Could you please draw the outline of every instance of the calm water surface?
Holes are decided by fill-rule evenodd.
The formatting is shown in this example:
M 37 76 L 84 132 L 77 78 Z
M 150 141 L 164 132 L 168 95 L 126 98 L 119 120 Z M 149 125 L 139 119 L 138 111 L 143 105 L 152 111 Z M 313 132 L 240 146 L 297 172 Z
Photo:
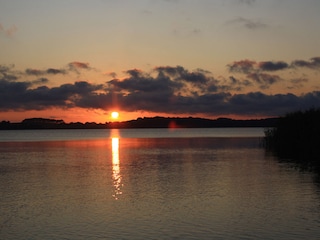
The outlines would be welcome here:
M 0 239 L 320 239 L 320 189 L 311 173 L 299 171 L 287 164 L 281 163 L 259 146 L 264 129 L 198 129 L 171 131 L 164 129 L 136 129 L 113 131 L 105 130 L 84 130 L 0 131 Z
M 80 129 L 76 130 L 61 129 L 51 130 L 21 130 L 13 131 L 15 130 L 1 131 L 0 134 L 0 142 L 17 141 L 45 141 L 68 140 L 77 140 L 100 139 L 105 139 L 110 137 L 129 138 L 179 138 L 190 137 L 188 138 L 197 137 L 264 137 L 264 128 L 199 128 L 177 129 L 167 129 L 155 128 L 153 129 L 127 129 L 117 130 L 115 129 L 111 130 L 105 129 L 83 130 Z

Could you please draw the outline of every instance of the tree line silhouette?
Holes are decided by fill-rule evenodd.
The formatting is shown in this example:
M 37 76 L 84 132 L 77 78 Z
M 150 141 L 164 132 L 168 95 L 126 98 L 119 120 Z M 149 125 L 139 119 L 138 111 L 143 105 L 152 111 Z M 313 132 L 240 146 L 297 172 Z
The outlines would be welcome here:
M 119 122 L 110 122 L 102 123 L 88 122 L 84 123 L 78 122 L 65 123 L 63 120 L 59 120 L 43 118 L 31 118 L 25 119 L 21 122 L 17 123 L 12 123 L 8 121 L 4 121 L 0 122 L 0 129 L 4 130 L 33 129 L 105 129 L 120 128 L 118 129 L 127 128 L 203 128 L 226 127 L 271 127 L 276 125 L 277 118 L 256 119 L 246 120 L 238 120 L 226 118 L 219 118 L 214 120 L 210 119 L 187 117 L 189 118 L 157 117 L 145 117 L 134 120 Z

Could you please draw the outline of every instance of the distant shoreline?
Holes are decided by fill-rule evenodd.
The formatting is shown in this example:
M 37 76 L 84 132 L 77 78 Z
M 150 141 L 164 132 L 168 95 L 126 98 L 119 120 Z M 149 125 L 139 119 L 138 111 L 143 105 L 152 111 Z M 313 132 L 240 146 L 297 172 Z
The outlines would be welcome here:
M 8 121 L 4 121 L 0 122 L 0 130 L 16 130 L 39 129 L 117 129 L 144 128 L 212 128 L 235 127 L 275 127 L 279 118 L 252 119 L 244 120 L 238 120 L 227 118 L 210 119 L 189 117 L 187 118 L 165 117 L 146 117 L 144 118 L 140 118 L 133 120 L 118 122 L 108 122 L 104 123 L 86 122 L 87 123 L 76 122 L 66 123 L 62 120 L 42 118 L 31 118 L 25 119 L 21 122 L 17 123 L 12 123 Z

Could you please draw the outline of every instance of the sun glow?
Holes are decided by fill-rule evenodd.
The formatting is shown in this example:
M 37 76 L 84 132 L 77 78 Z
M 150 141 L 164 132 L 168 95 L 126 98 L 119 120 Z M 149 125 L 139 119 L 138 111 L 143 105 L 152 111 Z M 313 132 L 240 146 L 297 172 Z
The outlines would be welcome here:
M 119 117 L 119 113 L 115 111 L 111 113 L 112 120 L 113 119 L 118 119 Z

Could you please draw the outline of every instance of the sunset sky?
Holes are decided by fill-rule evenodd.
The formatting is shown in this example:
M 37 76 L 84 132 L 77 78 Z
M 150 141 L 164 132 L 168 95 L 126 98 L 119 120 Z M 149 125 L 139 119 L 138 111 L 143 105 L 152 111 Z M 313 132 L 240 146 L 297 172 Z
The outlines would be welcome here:
M 0 120 L 19 122 L 26 118 L 37 117 L 61 119 L 67 122 L 111 122 L 110 113 L 117 110 L 120 114 L 120 121 L 144 117 L 157 116 L 204 117 L 208 118 L 227 117 L 244 119 L 284 115 L 289 111 L 320 107 L 320 0 L 53 0 L 0 0 Z

